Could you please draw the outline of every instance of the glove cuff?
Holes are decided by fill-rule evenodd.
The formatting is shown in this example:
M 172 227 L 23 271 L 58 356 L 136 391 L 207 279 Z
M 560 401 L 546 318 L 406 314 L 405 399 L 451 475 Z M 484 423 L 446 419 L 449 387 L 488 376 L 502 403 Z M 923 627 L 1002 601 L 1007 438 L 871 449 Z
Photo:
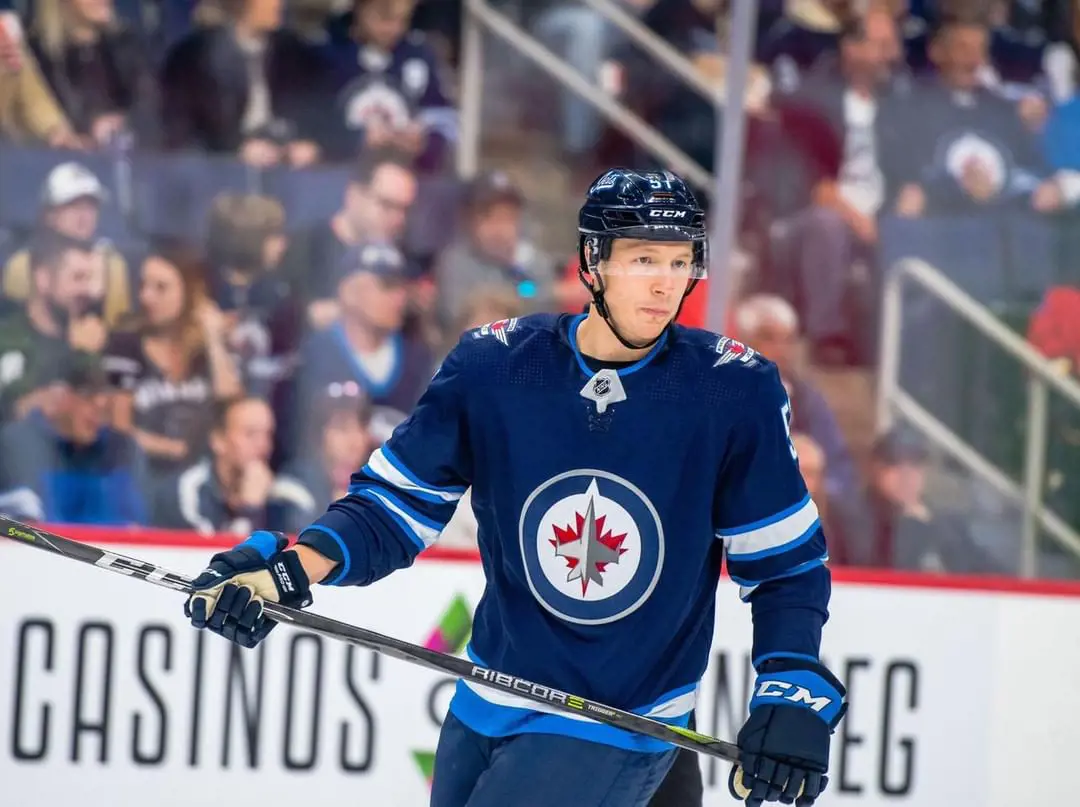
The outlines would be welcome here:
M 846 690 L 842 683 L 823 665 L 807 661 L 787 659 L 775 659 L 762 664 L 748 709 L 752 711 L 757 707 L 768 704 L 793 706 L 808 709 L 825 722 L 831 731 L 838 725 L 847 709 Z
M 310 581 L 298 555 L 294 550 L 288 550 L 271 557 L 267 562 L 267 566 L 273 578 L 279 594 L 280 602 L 290 607 L 305 608 L 311 605 L 313 601 L 310 589 Z

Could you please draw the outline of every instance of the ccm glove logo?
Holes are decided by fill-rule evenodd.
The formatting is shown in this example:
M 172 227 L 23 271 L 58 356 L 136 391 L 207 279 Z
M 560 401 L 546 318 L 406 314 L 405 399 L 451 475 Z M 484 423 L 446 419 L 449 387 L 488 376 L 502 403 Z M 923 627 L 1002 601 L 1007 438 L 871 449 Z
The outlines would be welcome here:
M 808 689 L 789 682 L 777 680 L 763 680 L 759 684 L 755 695 L 760 698 L 779 698 L 797 704 L 805 706 L 816 712 L 820 712 L 829 707 L 834 702 L 831 698 L 824 696 L 814 696 Z
M 278 561 L 274 567 L 274 571 L 277 578 L 278 585 L 282 594 L 295 593 L 296 589 L 289 573 L 289 571 L 284 561 Z

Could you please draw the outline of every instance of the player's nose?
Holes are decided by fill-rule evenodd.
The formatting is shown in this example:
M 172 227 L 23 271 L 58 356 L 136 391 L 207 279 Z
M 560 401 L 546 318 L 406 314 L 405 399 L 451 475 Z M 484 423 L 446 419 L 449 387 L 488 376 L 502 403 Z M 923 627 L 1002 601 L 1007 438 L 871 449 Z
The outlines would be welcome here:
M 674 292 L 675 286 L 675 279 L 671 273 L 663 273 L 654 277 L 652 285 L 653 294 L 657 296 L 667 296 Z

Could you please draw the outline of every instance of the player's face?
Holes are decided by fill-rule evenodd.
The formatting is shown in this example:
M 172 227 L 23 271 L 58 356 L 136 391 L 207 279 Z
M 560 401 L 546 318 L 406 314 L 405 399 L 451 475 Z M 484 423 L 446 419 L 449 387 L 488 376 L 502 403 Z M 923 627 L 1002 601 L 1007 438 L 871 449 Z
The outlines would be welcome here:
M 666 242 L 631 239 L 616 239 L 613 243 L 609 259 L 600 263 L 599 270 L 605 289 L 604 299 L 620 331 L 629 339 L 643 342 L 656 338 L 675 316 L 691 278 L 693 255 L 692 245 L 683 241 Z

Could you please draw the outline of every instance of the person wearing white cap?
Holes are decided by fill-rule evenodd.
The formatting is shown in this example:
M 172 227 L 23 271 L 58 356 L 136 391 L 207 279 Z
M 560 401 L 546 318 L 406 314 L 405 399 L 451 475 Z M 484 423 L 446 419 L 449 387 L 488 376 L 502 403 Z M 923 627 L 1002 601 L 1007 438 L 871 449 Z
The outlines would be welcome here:
M 81 241 L 96 242 L 94 250 L 101 273 L 101 282 L 104 287 L 104 318 L 110 326 L 131 308 L 131 291 L 126 261 L 109 241 L 97 237 L 101 206 L 111 200 L 110 194 L 98 177 L 81 163 L 70 161 L 56 165 L 47 175 L 40 191 L 40 215 L 36 229 L 53 231 L 63 236 Z M 28 248 L 15 252 L 3 268 L 2 289 L 5 296 L 17 300 L 25 300 L 29 294 L 31 271 Z

